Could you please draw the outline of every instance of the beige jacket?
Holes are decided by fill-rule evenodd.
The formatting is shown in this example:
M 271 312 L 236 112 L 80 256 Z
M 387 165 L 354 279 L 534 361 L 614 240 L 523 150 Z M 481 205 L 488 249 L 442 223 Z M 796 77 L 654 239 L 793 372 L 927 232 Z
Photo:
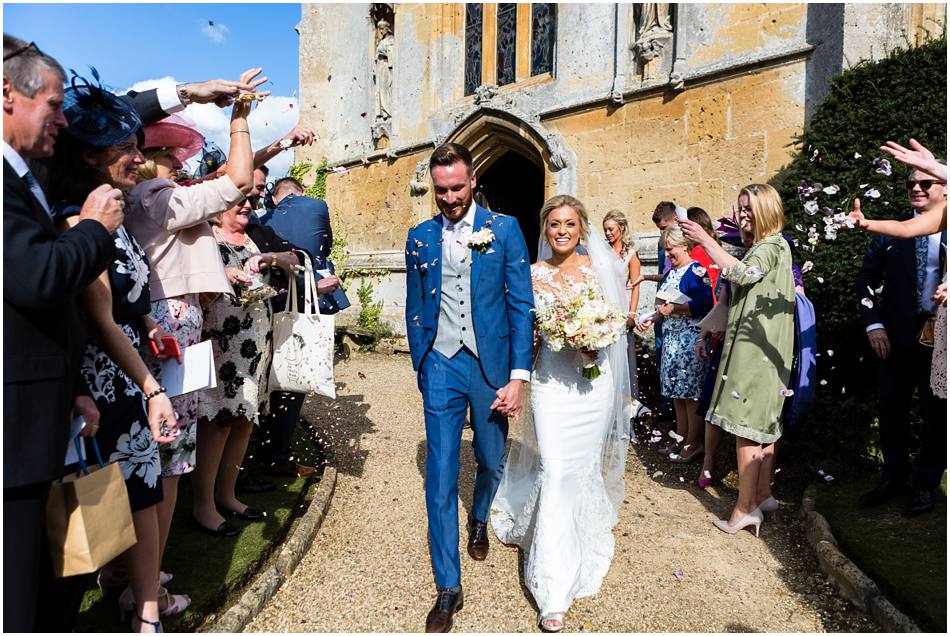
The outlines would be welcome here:
M 151 267 L 150 282 L 150 295 L 152 301 L 195 293 L 234 293 L 225 273 L 221 256 L 208 219 L 229 209 L 243 200 L 244 196 L 227 175 L 191 186 L 180 186 L 167 179 L 153 179 L 139 183 L 131 191 L 131 207 L 127 210 L 124 224 L 145 250 Z

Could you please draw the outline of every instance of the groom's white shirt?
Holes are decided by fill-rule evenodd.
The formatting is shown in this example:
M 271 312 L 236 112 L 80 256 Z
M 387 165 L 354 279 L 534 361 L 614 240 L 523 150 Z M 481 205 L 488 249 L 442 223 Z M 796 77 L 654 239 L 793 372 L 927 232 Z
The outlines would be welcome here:
M 464 217 L 454 224 L 442 214 L 442 236 L 444 244 L 449 246 L 449 254 L 452 259 L 457 261 L 471 253 L 471 249 L 468 245 L 473 232 L 473 227 L 475 219 L 476 205 L 474 200 L 470 205 Z M 529 369 L 511 369 L 509 380 L 521 380 L 529 383 L 531 374 Z

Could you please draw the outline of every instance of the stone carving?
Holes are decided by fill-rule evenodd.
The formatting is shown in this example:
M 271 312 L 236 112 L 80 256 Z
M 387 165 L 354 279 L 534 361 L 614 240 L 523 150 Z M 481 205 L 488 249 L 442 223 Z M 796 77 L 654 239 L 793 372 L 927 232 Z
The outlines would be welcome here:
M 394 44 L 394 39 L 391 26 L 388 21 L 380 19 L 377 24 L 377 41 L 375 55 L 375 103 L 376 107 L 375 120 L 379 122 L 390 120 L 392 116 L 392 95 L 393 73 L 392 55 Z
M 428 169 L 428 161 L 421 161 L 416 164 L 416 166 L 414 178 L 409 182 L 410 195 L 415 196 L 420 196 L 426 194 L 429 190 L 429 186 L 426 177 L 426 173 Z
M 391 120 L 376 120 L 371 128 L 372 136 L 378 147 L 379 147 L 379 142 L 384 139 L 388 140 L 391 136 Z
M 661 55 L 663 50 L 673 34 L 673 29 L 670 11 L 671 3 L 640 3 L 639 20 L 637 20 L 637 39 L 631 47 L 637 59 L 642 65 Z
M 493 84 L 482 84 L 476 88 L 474 96 L 474 102 L 476 106 L 489 102 L 498 94 L 498 87 Z
M 552 171 L 559 171 L 567 167 L 570 161 L 570 157 L 560 137 L 553 133 L 544 134 L 544 139 L 547 145 L 549 154 L 549 160 Z

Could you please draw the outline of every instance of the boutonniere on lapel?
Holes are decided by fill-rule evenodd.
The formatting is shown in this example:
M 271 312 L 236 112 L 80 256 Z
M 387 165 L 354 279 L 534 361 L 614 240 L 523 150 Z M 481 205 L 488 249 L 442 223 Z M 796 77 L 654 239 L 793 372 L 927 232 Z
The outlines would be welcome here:
M 484 254 L 492 242 L 495 238 L 495 236 L 490 228 L 486 227 L 472 234 L 467 244 L 469 248 L 477 249 Z

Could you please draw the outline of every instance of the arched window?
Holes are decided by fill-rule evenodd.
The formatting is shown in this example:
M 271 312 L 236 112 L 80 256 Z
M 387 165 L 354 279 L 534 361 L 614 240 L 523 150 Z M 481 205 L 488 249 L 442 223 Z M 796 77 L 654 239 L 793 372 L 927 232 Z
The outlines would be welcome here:
M 554 48 L 556 37 L 556 3 L 532 3 L 531 41 L 531 76 L 554 72 Z
M 497 32 L 496 47 L 497 53 L 496 74 L 497 78 L 496 82 L 499 86 L 515 82 L 516 77 L 516 57 L 517 3 L 498 3 L 497 8 Z
M 482 44 L 483 6 L 479 3 L 467 3 L 465 7 L 465 61 L 464 92 L 465 96 L 473 94 L 477 87 L 481 85 L 482 67 Z

